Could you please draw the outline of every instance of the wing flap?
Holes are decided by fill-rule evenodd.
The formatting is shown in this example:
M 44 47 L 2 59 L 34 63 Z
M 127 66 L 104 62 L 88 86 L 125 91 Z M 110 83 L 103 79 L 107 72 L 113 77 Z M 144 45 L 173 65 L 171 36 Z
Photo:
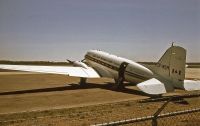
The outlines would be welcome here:
M 93 68 L 89 67 L 86 69 L 87 68 L 77 67 L 61 66 L 41 66 L 25 65 L 6 65 L 2 64 L 1 66 L 0 64 L 0 68 L 3 69 L 17 70 L 21 71 L 34 72 L 46 73 L 55 74 L 59 74 L 71 76 L 77 77 L 92 78 L 97 78 L 101 77 L 99 75 Z

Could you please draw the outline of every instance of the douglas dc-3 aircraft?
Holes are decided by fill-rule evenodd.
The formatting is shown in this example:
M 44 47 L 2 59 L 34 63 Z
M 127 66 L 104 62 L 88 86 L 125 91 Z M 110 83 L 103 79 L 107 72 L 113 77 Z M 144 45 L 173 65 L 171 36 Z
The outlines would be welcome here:
M 69 76 L 80 77 L 80 84 L 84 84 L 87 78 L 96 78 L 105 77 L 112 78 L 116 81 L 116 86 L 120 88 L 124 86 L 123 83 L 125 81 L 132 83 L 137 83 L 137 87 L 144 92 L 148 94 L 154 95 L 158 95 L 174 91 L 175 88 L 191 91 L 189 90 L 200 90 L 200 81 L 185 80 L 186 54 L 186 50 L 184 48 L 173 45 L 169 48 L 167 50 L 161 58 L 156 64 L 152 66 L 139 64 L 133 61 L 110 54 L 102 51 L 96 50 L 92 50 L 87 52 L 83 61 L 68 61 L 74 64 L 71 66 L 43 66 L 21 65 L 6 65 L 4 64 L 0 65 L 0 69 L 6 69 L 26 71 L 47 73 L 68 75 Z

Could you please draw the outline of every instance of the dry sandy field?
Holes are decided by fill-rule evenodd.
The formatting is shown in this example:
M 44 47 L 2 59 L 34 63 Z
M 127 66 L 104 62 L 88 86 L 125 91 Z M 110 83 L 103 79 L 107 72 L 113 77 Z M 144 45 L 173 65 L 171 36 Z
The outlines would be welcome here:
M 105 78 L 101 79 L 88 79 L 86 84 L 83 88 L 79 84 L 79 79 L 62 75 L 44 74 L 33 73 L 13 71 L 0 70 L 0 125 L 11 125 L 15 126 L 28 125 L 62 125 L 60 126 L 70 125 L 74 126 L 79 125 L 87 125 L 118 120 L 151 115 L 165 102 L 140 103 L 139 100 L 145 99 L 149 99 L 150 97 L 143 93 L 133 84 L 127 84 L 126 88 L 122 90 L 116 90 L 113 86 L 114 80 Z M 169 112 L 178 110 L 182 110 L 190 108 L 195 108 L 200 106 L 200 97 L 194 98 L 186 98 L 184 103 L 170 102 L 163 112 Z M 186 78 L 193 79 L 200 79 L 200 69 L 194 68 L 187 68 L 186 73 Z M 166 94 L 164 96 L 178 95 L 190 93 L 199 93 L 198 91 L 188 92 L 180 90 L 176 90 L 175 92 Z M 200 126 L 200 118 L 195 119 L 191 120 L 189 119 L 185 122 L 181 122 L 177 125 L 188 125 L 195 120 Z

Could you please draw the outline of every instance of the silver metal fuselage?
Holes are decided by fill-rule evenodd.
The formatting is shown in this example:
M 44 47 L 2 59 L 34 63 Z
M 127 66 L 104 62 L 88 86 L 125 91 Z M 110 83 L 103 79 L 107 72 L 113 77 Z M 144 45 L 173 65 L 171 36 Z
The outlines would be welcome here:
M 125 62 L 126 63 L 128 64 L 126 68 L 124 73 L 125 81 L 136 83 L 138 83 L 149 79 L 153 77 L 154 75 L 152 71 L 145 67 L 137 63 L 130 60 L 113 55 L 102 51 L 95 50 L 91 50 L 90 52 L 89 50 L 85 56 L 85 61 L 88 65 L 92 67 L 103 77 L 105 77 L 117 79 L 118 77 L 118 73 L 120 65 Z

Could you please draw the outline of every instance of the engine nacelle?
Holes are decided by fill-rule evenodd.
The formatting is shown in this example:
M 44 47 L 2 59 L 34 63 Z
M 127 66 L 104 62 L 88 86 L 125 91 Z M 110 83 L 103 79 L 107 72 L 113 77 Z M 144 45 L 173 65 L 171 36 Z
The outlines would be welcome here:
M 74 61 L 73 64 L 74 66 L 86 68 L 87 70 L 88 66 L 86 64 L 80 61 Z
M 88 67 L 86 64 L 81 61 L 72 61 L 67 59 L 68 62 L 74 66 L 79 67 L 81 67 L 87 69 Z

